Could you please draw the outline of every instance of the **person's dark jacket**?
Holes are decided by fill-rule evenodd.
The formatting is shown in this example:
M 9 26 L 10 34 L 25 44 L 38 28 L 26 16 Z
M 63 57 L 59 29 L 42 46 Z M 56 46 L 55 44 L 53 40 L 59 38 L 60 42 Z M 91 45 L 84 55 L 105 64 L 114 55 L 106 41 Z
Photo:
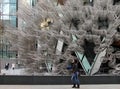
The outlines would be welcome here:
M 75 72 L 79 72 L 78 64 L 77 63 L 73 63 L 72 71 Z

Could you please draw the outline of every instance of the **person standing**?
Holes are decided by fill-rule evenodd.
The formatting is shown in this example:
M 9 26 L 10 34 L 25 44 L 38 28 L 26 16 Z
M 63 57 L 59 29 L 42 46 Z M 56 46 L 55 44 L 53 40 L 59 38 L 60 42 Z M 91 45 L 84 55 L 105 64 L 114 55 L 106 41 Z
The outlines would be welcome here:
M 12 64 L 12 68 L 14 71 L 15 67 L 15 64 L 13 62 Z
M 8 70 L 9 68 L 9 63 L 5 64 L 5 69 Z
M 72 66 L 72 74 L 71 79 L 73 84 L 72 88 L 79 88 L 80 86 L 79 76 L 80 72 L 78 66 L 78 60 L 76 59 L 75 58 Z

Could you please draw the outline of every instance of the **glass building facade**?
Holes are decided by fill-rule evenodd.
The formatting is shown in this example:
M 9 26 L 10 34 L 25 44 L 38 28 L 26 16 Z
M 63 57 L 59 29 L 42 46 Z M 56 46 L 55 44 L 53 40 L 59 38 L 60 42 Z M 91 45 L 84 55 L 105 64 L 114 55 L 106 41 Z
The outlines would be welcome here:
M 3 20 L 4 25 L 5 25 L 9 24 L 15 27 L 17 26 L 17 19 L 16 15 L 17 7 L 17 0 L 3 0 L 1 4 L 0 2 L 0 15 L 2 22 Z
M 17 6 L 17 0 L 3 0 L 2 2 L 1 0 L 0 7 L 0 17 L 1 21 L 4 26 L 7 25 L 11 25 L 13 27 L 17 27 L 17 16 L 16 13 L 18 4 Z M 10 50 L 10 46 L 11 46 L 8 40 L 5 38 L 1 36 L 0 39 L 0 58 L 5 59 L 16 58 L 17 54 L 17 51 L 13 50 Z
M 18 9 L 18 0 L 3 0 L 2 2 L 1 0 L 0 7 L 0 18 L 4 26 L 5 25 L 11 25 L 13 27 L 18 27 L 18 21 L 17 17 L 16 12 Z M 5 59 L 17 58 L 17 54 L 18 54 L 17 50 L 10 50 L 10 46 L 11 46 L 9 42 L 6 38 L 0 37 L 0 58 Z M 26 1 L 31 7 L 35 5 L 37 2 L 37 0 L 26 0 Z

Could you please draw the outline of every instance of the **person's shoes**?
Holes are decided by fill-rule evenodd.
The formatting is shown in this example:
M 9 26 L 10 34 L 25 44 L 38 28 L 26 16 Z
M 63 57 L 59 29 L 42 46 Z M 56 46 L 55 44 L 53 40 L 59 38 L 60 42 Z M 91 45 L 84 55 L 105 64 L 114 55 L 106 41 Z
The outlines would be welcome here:
M 80 88 L 80 85 L 77 85 L 77 88 Z
M 73 84 L 72 88 L 76 88 L 75 84 L 74 86 Z

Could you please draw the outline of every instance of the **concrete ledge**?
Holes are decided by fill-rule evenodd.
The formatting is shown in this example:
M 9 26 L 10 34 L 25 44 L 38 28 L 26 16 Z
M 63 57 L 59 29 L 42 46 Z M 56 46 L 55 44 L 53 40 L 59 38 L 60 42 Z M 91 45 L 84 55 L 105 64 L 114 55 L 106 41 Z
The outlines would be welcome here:
M 3 85 L 14 85 L 12 84 L 17 85 L 67 85 L 71 84 L 71 77 L 69 76 L 0 76 L 0 84 Z M 120 76 L 80 76 L 80 80 L 81 84 L 120 84 Z

